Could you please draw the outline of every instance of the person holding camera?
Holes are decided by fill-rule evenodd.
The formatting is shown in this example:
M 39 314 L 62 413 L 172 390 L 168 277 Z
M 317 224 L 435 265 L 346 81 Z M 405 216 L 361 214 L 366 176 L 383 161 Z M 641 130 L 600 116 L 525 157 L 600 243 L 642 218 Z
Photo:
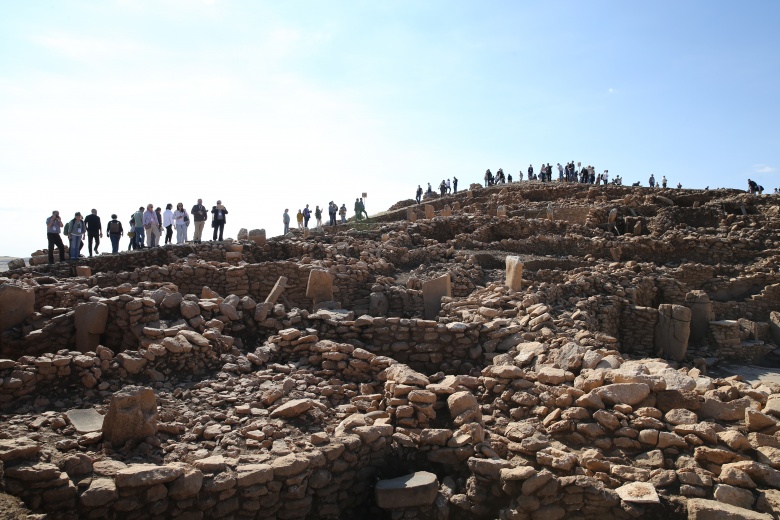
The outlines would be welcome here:
M 53 250 L 55 245 L 57 246 L 59 257 L 59 261 L 62 262 L 65 260 L 64 253 L 64 245 L 60 235 L 63 225 L 63 223 L 57 210 L 54 210 L 51 216 L 46 219 L 48 247 L 48 260 L 49 264 L 54 264 Z

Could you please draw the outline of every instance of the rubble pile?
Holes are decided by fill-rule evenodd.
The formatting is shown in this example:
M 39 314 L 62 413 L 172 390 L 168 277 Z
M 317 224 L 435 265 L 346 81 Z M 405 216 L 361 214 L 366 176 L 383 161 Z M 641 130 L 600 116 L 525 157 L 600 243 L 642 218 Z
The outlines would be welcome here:
M 48 266 L 34 253 L 32 265 L 8 271 L 0 284 L 0 487 L 45 518 L 382 518 L 403 519 L 780 518 L 780 383 L 720 373 L 722 363 L 772 365 L 780 355 L 779 201 L 730 190 L 700 191 L 521 183 L 437 197 L 420 206 L 404 201 L 367 222 L 266 239 L 262 229 L 240 234 L 241 240 L 169 246 Z

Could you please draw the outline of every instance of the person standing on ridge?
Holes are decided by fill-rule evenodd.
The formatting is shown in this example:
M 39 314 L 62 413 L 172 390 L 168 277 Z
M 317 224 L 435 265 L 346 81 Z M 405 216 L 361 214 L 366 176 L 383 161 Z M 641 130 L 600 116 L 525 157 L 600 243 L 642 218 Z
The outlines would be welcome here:
M 354 205 L 355 218 L 356 222 L 362 219 L 362 211 L 360 207 L 360 202 L 359 198 L 356 198 Z
M 309 210 L 309 206 L 307 203 L 303 211 L 304 223 L 304 228 L 308 228 L 308 224 L 311 217 L 311 211 Z
M 177 233 L 177 244 L 184 244 L 187 240 L 187 225 L 189 221 L 189 217 L 181 202 L 177 204 L 176 209 L 173 214 L 173 218 Z
M 137 212 L 136 211 L 133 217 L 134 221 L 134 228 L 136 245 L 136 249 L 144 249 L 144 234 L 143 217 L 144 209 L 142 205 Z
M 147 209 L 143 214 L 143 224 L 144 228 L 148 234 L 147 237 L 147 247 L 155 247 L 159 245 L 159 239 L 160 233 L 158 220 L 152 204 L 148 204 Z
M 420 185 L 419 184 L 416 193 L 416 201 L 418 205 L 421 203 L 421 199 L 423 192 L 423 190 Z
M 284 209 L 283 217 L 284 233 L 282 234 L 286 236 L 289 232 L 290 217 L 288 208 Z
M 330 222 L 329 221 L 330 226 L 335 226 L 337 225 L 336 221 L 336 217 L 338 210 L 338 206 L 332 201 L 330 201 L 328 209 Z
M 345 225 L 346 221 L 347 209 L 345 204 L 342 204 L 342 205 L 339 210 L 339 214 L 341 218 L 341 223 Z
M 49 264 L 54 264 L 53 250 L 55 245 L 57 246 L 59 257 L 59 261 L 62 262 L 65 260 L 64 255 L 64 245 L 60 235 L 63 224 L 58 211 L 54 210 L 51 216 L 46 219 L 48 247 L 48 258 Z
M 297 221 L 298 229 L 303 229 L 303 225 L 304 217 L 302 212 L 299 208 L 299 210 L 296 216 Z
M 194 234 L 193 243 L 201 243 L 202 239 L 202 232 L 208 217 L 208 212 L 206 207 L 202 203 L 202 199 L 199 198 L 196 205 L 192 206 L 191 213 L 194 219 Z
M 162 217 L 163 226 L 166 230 L 165 245 L 172 243 L 172 236 L 174 224 L 172 207 L 172 203 L 168 203 Z
M 221 200 L 218 200 L 216 204 L 211 210 L 212 216 L 213 236 L 213 240 L 223 241 L 223 232 L 226 221 L 226 216 L 228 213 L 227 209 L 223 206 Z
M 86 229 L 80 212 L 76 212 L 73 219 L 69 224 L 68 234 L 70 241 L 69 251 L 70 251 L 70 260 L 78 260 L 79 256 L 79 252 Z
M 94 251 L 95 255 L 99 254 L 98 249 L 100 242 L 100 240 L 103 236 L 101 221 L 98 215 L 96 209 L 92 209 L 90 214 L 84 220 L 87 232 L 88 242 L 88 251 L 89 257 L 93 257 L 93 239 L 95 244 Z
M 365 208 L 365 204 L 362 197 L 360 199 L 360 209 L 363 215 L 364 214 L 365 215 L 365 219 L 368 220 L 368 215 Z
M 315 207 L 315 211 L 314 213 L 318 229 L 322 227 L 322 211 L 317 204 Z
M 111 218 L 113 219 L 109 221 L 106 229 L 106 233 L 110 240 L 112 244 L 112 253 L 117 254 L 119 250 L 119 242 L 121 237 L 123 233 L 123 228 L 121 222 L 117 220 L 117 215 L 112 213 Z
M 457 189 L 458 181 L 457 177 L 453 176 L 452 180 L 453 186 L 453 194 L 455 194 L 457 193 Z M 419 201 L 418 202 L 419 204 Z
M 665 176 L 666 175 L 662 176 L 662 181 L 661 179 L 662 186 L 665 190 L 667 187 L 667 180 Z

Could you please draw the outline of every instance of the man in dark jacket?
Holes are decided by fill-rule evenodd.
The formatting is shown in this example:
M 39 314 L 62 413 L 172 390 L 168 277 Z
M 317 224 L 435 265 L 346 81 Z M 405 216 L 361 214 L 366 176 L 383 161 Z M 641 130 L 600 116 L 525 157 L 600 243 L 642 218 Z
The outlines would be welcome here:
M 226 215 L 228 212 L 222 204 L 220 200 L 218 200 L 216 205 L 211 209 L 212 216 L 213 238 L 215 242 L 218 238 L 221 242 L 223 239 L 223 231 L 226 220 Z
M 208 214 L 207 210 L 202 203 L 202 199 L 198 199 L 197 204 L 193 206 L 190 213 L 194 218 L 194 232 L 193 243 L 201 243 L 202 233 Z
M 103 235 L 100 218 L 98 217 L 96 209 L 92 209 L 90 214 L 84 220 L 87 232 L 88 240 L 88 247 L 89 257 L 93 257 L 93 239 L 95 243 L 94 254 L 99 254 L 98 248 L 100 243 L 100 239 Z

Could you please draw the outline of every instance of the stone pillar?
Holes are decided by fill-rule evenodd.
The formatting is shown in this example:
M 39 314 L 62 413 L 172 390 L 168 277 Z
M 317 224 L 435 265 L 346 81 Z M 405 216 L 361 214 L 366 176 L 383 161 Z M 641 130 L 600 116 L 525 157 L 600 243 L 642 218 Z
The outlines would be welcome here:
M 690 340 L 692 344 L 699 344 L 706 339 L 709 329 L 709 323 L 714 320 L 714 314 L 711 301 L 705 291 L 696 290 L 687 293 L 685 297 L 685 304 L 691 311 Z
M 417 213 L 415 208 L 411 207 L 410 207 L 408 208 L 407 209 L 407 220 L 411 222 L 415 222 L 417 218 Z
M 452 212 L 450 206 L 446 204 L 441 212 L 441 216 L 447 217 L 452 216 Z
M 265 245 L 267 240 L 266 233 L 265 229 L 254 229 L 248 232 L 248 239 L 254 241 L 256 245 L 261 245 L 259 246 Z
M 264 321 L 267 317 L 268 313 L 272 310 L 277 300 L 284 290 L 286 286 L 287 278 L 281 275 L 275 284 L 272 290 L 262 304 L 256 307 L 254 319 L 259 322 Z
M 683 360 L 687 351 L 691 322 L 691 310 L 686 307 L 680 305 L 666 304 L 661 304 L 659 307 L 658 321 L 655 328 L 655 335 L 654 340 L 656 355 L 660 357 L 665 356 L 679 362 Z
M 305 227 L 303 229 L 303 237 L 304 239 L 308 238 L 309 234 L 309 229 Z
M 496 214 L 498 219 L 499 218 L 506 218 L 507 216 L 507 211 L 505 207 L 506 206 L 500 205 L 502 206 L 498 206 Z
M 552 203 L 548 203 L 547 210 L 547 219 L 550 220 L 554 220 L 554 207 Z
M 105 303 L 97 302 L 88 302 L 77 305 L 74 310 L 74 322 L 76 330 L 76 346 L 79 351 L 83 353 L 95 350 L 99 344 L 101 335 L 105 332 L 105 328 L 107 323 L 109 308 Z
M 611 248 L 610 247 L 610 252 L 612 257 L 615 262 L 620 261 L 620 260 L 622 253 L 622 248 L 619 246 Z
M 435 216 L 435 210 L 433 205 L 427 204 L 426 204 L 424 208 L 425 210 L 425 218 L 428 219 L 433 219 Z
M 422 286 L 425 319 L 432 319 L 436 317 L 441 308 L 441 297 L 451 297 L 451 283 L 450 274 L 446 275 L 424 282 Z
M 611 209 L 608 215 L 608 223 L 613 224 L 616 220 L 616 219 L 618 212 L 617 208 L 612 208 L 614 209 Z
M 506 284 L 511 290 L 516 291 L 520 290 L 522 286 L 522 274 L 524 265 L 518 256 L 506 256 Z
M 333 301 L 333 290 L 332 286 L 333 282 L 333 276 L 327 271 L 319 269 L 315 269 L 310 272 L 307 288 L 306 296 L 312 300 L 315 305 L 325 301 Z
M 633 234 L 636 236 L 640 236 L 642 233 L 642 223 L 641 221 L 637 221 L 634 226 Z
M 453 211 L 459 211 L 461 208 L 460 203 L 456 201 L 456 202 L 453 203 L 452 208 Z
M 129 441 L 142 441 L 150 436 L 155 436 L 158 430 L 157 421 L 157 402 L 155 394 L 151 388 L 136 386 L 126 386 L 112 396 L 107 413 L 102 423 L 103 440 L 115 447 L 120 447 Z
M 19 283 L 2 283 L 0 286 L 0 332 L 4 331 L 21 324 L 29 316 L 33 315 L 35 311 L 35 293 L 33 288 Z

